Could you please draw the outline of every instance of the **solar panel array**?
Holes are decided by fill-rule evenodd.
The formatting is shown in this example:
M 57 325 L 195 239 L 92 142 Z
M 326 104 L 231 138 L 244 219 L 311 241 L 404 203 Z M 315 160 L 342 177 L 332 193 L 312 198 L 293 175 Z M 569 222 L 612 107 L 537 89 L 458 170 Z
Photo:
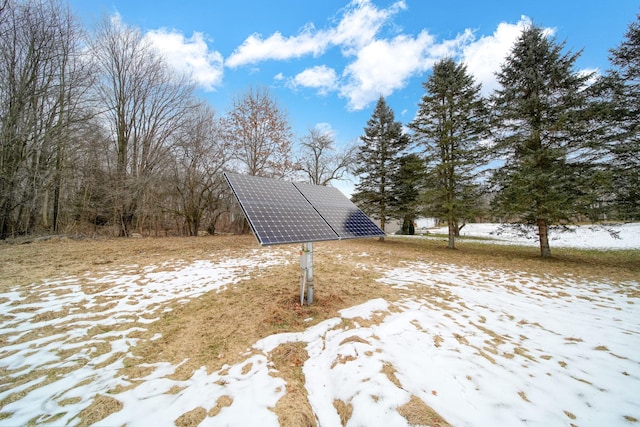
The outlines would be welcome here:
M 225 177 L 238 201 L 256 237 L 261 245 L 269 245 L 380 236 L 386 235 L 369 218 L 336 188 L 289 182 L 268 178 L 225 173 Z

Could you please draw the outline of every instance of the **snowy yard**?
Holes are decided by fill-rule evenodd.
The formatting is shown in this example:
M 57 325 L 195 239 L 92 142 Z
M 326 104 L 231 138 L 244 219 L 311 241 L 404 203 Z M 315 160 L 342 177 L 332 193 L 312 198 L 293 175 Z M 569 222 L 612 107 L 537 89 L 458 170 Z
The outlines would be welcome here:
M 574 226 L 567 227 L 566 231 L 551 229 L 549 235 L 550 248 L 565 247 L 571 247 L 585 249 L 636 249 L 640 247 L 640 223 L 631 223 L 633 224 L 615 225 L 604 227 L 599 225 L 578 227 Z M 460 233 L 462 240 L 466 237 L 477 237 L 490 239 L 492 243 L 538 246 L 539 242 L 535 239 L 535 235 L 524 236 L 509 228 L 502 229 L 496 224 L 485 223 L 479 224 L 471 223 L 465 225 Z M 447 234 L 447 227 L 443 227 L 427 230 L 433 233 Z
M 349 408 L 348 426 L 408 426 L 412 419 L 402 410 L 411 402 L 424 402 L 455 426 L 619 426 L 640 424 L 640 281 L 618 283 L 500 270 L 482 270 L 426 261 L 410 261 L 399 267 L 376 269 L 377 282 L 399 289 L 404 296 L 396 302 L 378 298 L 341 311 L 339 317 L 326 320 L 299 333 L 280 333 L 263 338 L 248 349 L 242 362 L 209 373 L 203 367 L 186 380 L 173 377 L 178 365 L 159 363 L 146 366 L 145 375 L 134 379 L 118 374 L 147 325 L 158 320 L 170 301 L 188 301 L 209 292 L 223 292 L 260 268 L 296 261 L 296 251 L 276 247 L 257 249 L 243 257 L 156 266 L 114 267 L 109 275 L 57 277 L 0 294 L 0 426 L 78 424 L 78 416 L 98 395 L 119 401 L 119 407 L 96 425 L 130 426 L 171 425 L 183 415 L 202 410 L 200 426 L 253 425 L 278 426 L 278 418 L 272 409 L 288 390 L 271 360 L 272 351 L 284 343 L 302 343 L 309 356 L 302 366 L 308 399 L 320 426 L 341 426 L 338 407 Z M 634 223 L 621 232 L 621 240 L 590 236 L 588 246 L 640 248 L 640 227 Z M 127 330 L 110 331 L 113 324 L 132 324 Z M 582 239 L 580 231 L 566 235 Z

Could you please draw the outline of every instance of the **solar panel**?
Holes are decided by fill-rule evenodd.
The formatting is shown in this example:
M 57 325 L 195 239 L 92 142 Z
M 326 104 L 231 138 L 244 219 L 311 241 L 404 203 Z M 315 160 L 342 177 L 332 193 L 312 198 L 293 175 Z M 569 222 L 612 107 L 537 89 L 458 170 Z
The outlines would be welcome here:
M 336 188 L 289 182 L 268 178 L 225 173 L 226 178 L 244 213 L 256 237 L 261 245 L 296 243 L 353 238 L 384 236 L 383 232 L 359 209 Z
M 348 199 L 336 188 L 302 183 L 293 183 L 296 187 L 305 197 L 331 227 L 340 239 L 382 236 L 386 234 L 377 226 L 354 204 Z
M 327 223 L 290 182 L 260 177 L 225 173 L 226 178 L 239 203 L 255 235 L 261 245 L 266 245 L 309 242 L 327 240 L 334 240 L 338 237 Z

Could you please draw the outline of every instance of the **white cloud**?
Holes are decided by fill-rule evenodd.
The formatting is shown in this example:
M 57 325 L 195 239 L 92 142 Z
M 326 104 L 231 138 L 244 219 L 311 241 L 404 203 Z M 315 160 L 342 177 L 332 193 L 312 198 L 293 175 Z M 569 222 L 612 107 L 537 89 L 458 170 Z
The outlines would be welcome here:
M 496 30 L 492 35 L 481 37 L 480 39 L 469 44 L 463 49 L 462 60 L 467 66 L 469 73 L 473 75 L 478 83 L 482 83 L 482 92 L 487 95 L 499 87 L 494 74 L 499 71 L 500 67 L 513 47 L 513 45 L 525 27 L 531 25 L 532 21 L 527 16 L 522 16 L 519 22 L 512 24 L 503 22 L 499 24 Z
M 349 56 L 356 55 L 360 49 L 375 40 L 376 36 L 384 24 L 388 22 L 398 12 L 407 8 L 405 2 L 402 0 L 393 4 L 387 9 L 379 9 L 372 5 L 369 0 L 353 0 L 347 8 L 342 18 L 335 29 L 328 31 L 328 37 L 332 44 L 341 46 L 344 53 Z
M 266 60 L 282 60 L 310 55 L 319 56 L 332 47 L 339 47 L 343 56 L 350 61 L 340 76 L 334 69 L 322 65 L 308 68 L 289 80 L 288 85 L 293 88 L 305 87 L 317 89 L 321 95 L 335 90 L 348 101 L 348 108 L 354 110 L 362 109 L 381 95 L 386 96 L 405 86 L 410 77 L 428 70 L 437 59 L 446 56 L 459 56 L 463 47 L 473 39 L 473 33 L 469 30 L 453 39 L 437 43 L 425 29 L 417 36 L 402 34 L 389 38 L 380 37 L 383 27 L 392 23 L 393 16 L 408 8 L 404 0 L 396 1 L 387 8 L 379 8 L 368 0 L 353 0 L 343 11 L 333 27 L 317 31 L 311 23 L 295 35 L 288 38 L 277 32 L 265 39 L 259 34 L 250 35 L 232 54 L 226 61 L 226 66 L 235 67 L 256 63 Z
M 467 40 L 472 39 L 472 33 L 468 31 L 451 40 L 441 43 L 435 43 L 435 38 L 424 30 L 415 38 L 407 35 L 401 35 L 389 40 L 376 40 L 364 47 L 358 52 L 357 59 L 346 68 L 345 75 L 348 82 L 341 87 L 340 95 L 348 99 L 348 108 L 355 110 L 362 109 L 375 100 L 381 95 L 386 96 L 405 86 L 410 77 L 428 70 L 436 60 L 444 56 L 455 56 Z
M 602 74 L 601 70 L 598 68 L 585 68 L 587 69 L 582 69 L 577 72 L 580 77 L 588 77 L 585 83 L 586 88 L 587 87 L 593 85 Z
M 295 76 L 290 83 L 292 87 L 298 87 L 300 86 L 318 89 L 319 93 L 323 95 L 336 88 L 338 77 L 335 70 L 324 65 L 319 66 L 315 66 L 307 69 Z
M 195 32 L 189 39 L 179 32 L 161 29 L 149 31 L 144 37 L 164 56 L 173 68 L 190 76 L 194 83 L 208 91 L 212 91 L 221 83 L 223 76 L 223 56 L 218 52 L 209 50 L 205 37 L 201 32 Z
M 281 60 L 300 57 L 309 54 L 318 55 L 324 51 L 327 45 L 327 41 L 312 32 L 311 27 L 307 27 L 302 33 L 296 36 L 288 37 L 284 37 L 281 33 L 277 32 L 264 40 L 260 34 L 253 34 L 247 38 L 239 48 L 237 48 L 227 60 L 226 65 L 232 68 L 245 65 L 252 64 L 265 60 Z
M 315 129 L 322 133 L 323 135 L 327 135 L 331 137 L 334 140 L 337 134 L 336 130 L 332 128 L 331 124 L 327 122 L 320 122 L 315 125 Z
M 341 46 L 346 55 L 354 55 L 359 48 L 371 42 L 382 27 L 392 15 L 407 7 L 402 0 L 393 4 L 387 9 L 378 9 L 368 0 L 353 0 L 345 9 L 342 19 L 335 27 L 324 30 L 316 30 L 313 24 L 307 24 L 297 35 L 285 37 L 278 31 L 265 39 L 259 34 L 255 33 L 248 37 L 226 60 L 226 65 L 232 68 L 268 60 L 282 60 L 310 55 L 318 56 L 326 51 L 330 46 Z
M 314 66 L 306 69 L 287 81 L 289 88 L 313 88 L 323 95 L 334 90 L 347 101 L 347 107 L 352 110 L 360 110 L 375 102 L 379 96 L 387 96 L 406 85 L 409 79 L 428 71 L 437 60 L 446 57 L 458 58 L 466 63 L 469 71 L 483 87 L 485 95 L 497 88 L 495 74 L 525 26 L 531 25 L 531 20 L 523 15 L 517 23 L 500 23 L 494 33 L 476 40 L 473 31 L 469 29 L 451 39 L 438 41 L 425 29 L 416 35 L 404 34 L 392 27 L 395 35 L 385 36 L 382 31 L 384 27 L 391 27 L 394 16 L 408 8 L 404 0 L 397 1 L 386 8 L 379 8 L 369 0 L 353 0 L 342 11 L 331 27 L 319 30 L 309 23 L 295 35 L 287 37 L 277 32 L 266 38 L 258 34 L 251 35 L 236 49 L 226 61 L 226 65 L 233 68 L 257 63 L 267 60 L 284 60 L 308 55 L 319 56 L 332 47 L 338 47 L 347 63 L 341 72 L 323 65 Z M 553 34 L 553 29 L 544 29 L 547 34 Z M 284 76 L 280 73 L 276 80 L 283 80 Z
M 114 27 L 119 29 L 123 28 L 124 24 L 122 18 L 122 17 L 119 12 L 116 11 L 116 12 L 111 15 L 109 20 Z

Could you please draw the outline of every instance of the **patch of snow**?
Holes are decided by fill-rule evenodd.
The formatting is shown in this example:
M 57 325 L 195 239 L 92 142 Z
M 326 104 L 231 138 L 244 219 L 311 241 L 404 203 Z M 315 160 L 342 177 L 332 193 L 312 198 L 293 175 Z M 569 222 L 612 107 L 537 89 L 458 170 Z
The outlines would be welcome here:
M 176 367 L 166 363 L 157 365 L 157 369 L 150 376 L 139 379 L 143 382 L 135 388 L 111 396 L 123 402 L 123 408 L 100 421 L 100 425 L 157 426 L 170 424 L 184 413 L 199 407 L 209 410 L 215 407 L 221 397 L 226 396 L 232 399 L 231 406 L 223 407 L 216 417 L 205 419 L 199 426 L 216 425 L 237 425 L 240 419 L 244 425 L 278 426 L 276 414 L 269 410 L 285 393 L 285 382 L 273 374 L 274 370 L 270 366 L 265 355 L 254 355 L 241 363 L 225 369 L 226 373 L 217 372 L 209 375 L 204 367 L 196 371 L 190 379 L 182 381 L 166 378 L 174 373 Z M 180 391 L 170 393 L 171 389 Z
M 551 248 L 556 247 L 569 247 L 585 249 L 640 249 L 640 223 L 631 223 L 606 226 L 568 226 L 566 231 L 551 229 L 549 233 L 549 240 Z M 529 245 L 535 246 L 539 245 L 537 233 L 537 228 L 530 237 L 523 236 L 511 228 L 493 223 L 469 223 L 464 226 L 460 233 L 462 238 L 467 237 L 479 237 L 491 239 L 495 243 Z M 447 234 L 449 230 L 445 227 L 429 229 L 429 232 L 440 234 Z
M 0 295 L 0 338 L 0 367 L 3 371 L 0 426 L 36 424 L 65 425 L 78 423 L 78 415 L 98 395 L 107 395 L 122 403 L 122 409 L 100 421 L 99 425 L 166 425 L 200 406 L 208 414 L 199 426 L 226 425 L 278 426 L 278 420 L 272 409 L 286 392 L 286 384 L 270 361 L 270 352 L 283 343 L 303 343 L 309 357 L 302 366 L 309 401 L 320 425 L 342 425 L 334 403 L 337 399 L 353 409 L 349 425 L 408 426 L 398 409 L 415 395 L 456 426 L 491 425 L 625 425 L 640 418 L 640 298 L 637 292 L 640 282 L 615 283 L 496 270 L 485 270 L 419 261 L 379 272 L 379 283 L 414 291 L 402 301 L 392 302 L 380 298 L 340 311 L 339 315 L 297 333 L 274 334 L 258 341 L 240 363 L 209 373 L 202 367 L 185 381 L 171 378 L 179 366 L 168 363 L 144 365 L 152 371 L 141 378 L 126 378 L 118 375 L 145 327 L 175 302 L 191 300 L 207 292 L 220 291 L 264 265 L 288 263 L 294 252 L 260 249 L 243 258 L 165 265 L 161 268 L 131 266 L 103 277 L 68 277 L 14 289 Z M 630 234 L 638 247 L 638 225 L 626 225 L 620 237 L 626 243 Z M 57 377 L 38 373 L 61 368 Z M 221 397 L 230 398 L 230 406 L 219 405 Z M 22 382 L 19 378 L 28 375 L 33 379 Z M 469 224 L 464 230 L 469 233 L 475 229 Z M 221 409 L 214 417 L 210 411 L 215 408 Z M 577 238 L 583 231 L 569 234 Z
M 21 391 L 23 396 L 4 405 L 1 410 L 0 426 L 26 425 L 30 423 L 64 425 L 75 422 L 75 417 L 92 402 L 90 396 L 107 393 L 119 386 L 128 387 L 134 379 L 118 377 L 117 372 L 124 367 L 124 359 L 132 356 L 130 349 L 138 343 L 143 326 L 158 319 L 158 314 L 168 311 L 168 304 L 190 300 L 211 291 L 219 291 L 247 277 L 254 270 L 271 265 L 286 264 L 293 253 L 280 249 L 258 251 L 247 257 L 225 259 L 219 262 L 201 261 L 163 265 L 164 272 L 152 266 L 141 269 L 136 266 L 128 266 L 100 277 L 84 276 L 49 280 L 10 290 L 0 295 L 0 335 L 5 343 L 0 350 L 0 369 L 5 370 L 5 377 L 14 379 L 35 371 L 57 369 L 67 373 L 54 377 L 45 376 L 0 392 L 0 401 Z M 185 401 L 171 395 L 164 395 L 162 403 L 146 398 L 161 406 L 175 399 L 180 408 L 170 407 L 158 411 L 157 417 L 167 416 L 167 411 L 181 411 Z M 121 417 L 137 413 L 140 425 L 149 425 L 149 417 L 140 417 L 143 412 L 133 410 L 125 403 Z M 142 394 L 158 385 L 143 379 Z M 268 376 L 268 368 L 262 371 L 246 377 Z M 263 397 L 265 402 L 272 403 L 275 392 Z M 122 395 L 124 400 L 134 400 L 135 393 Z M 281 387 L 281 380 L 271 379 L 271 384 Z M 265 417 L 273 417 L 273 413 L 268 414 L 257 411 Z M 238 398 L 238 402 L 246 402 L 247 396 Z M 261 369 L 257 360 L 254 370 Z M 230 377 L 223 381 L 234 382 Z M 160 338 L 156 334 L 151 340 Z

